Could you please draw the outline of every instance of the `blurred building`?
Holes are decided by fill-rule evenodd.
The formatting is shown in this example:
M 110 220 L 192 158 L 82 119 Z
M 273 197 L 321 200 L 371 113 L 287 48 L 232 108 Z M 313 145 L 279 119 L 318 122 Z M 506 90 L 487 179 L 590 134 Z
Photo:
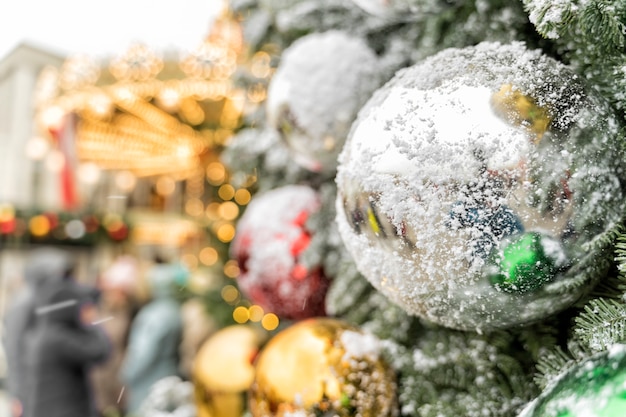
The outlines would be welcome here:
M 31 206 L 36 205 L 53 206 L 59 203 L 54 201 L 57 186 L 50 177 L 41 175 L 42 161 L 38 158 L 43 156 L 44 142 L 37 139 L 38 132 L 34 123 L 35 107 L 34 95 L 39 75 L 43 68 L 50 66 L 60 67 L 65 59 L 64 57 L 28 44 L 21 44 L 0 60 L 0 150 L 0 203 L 10 202 L 16 206 Z

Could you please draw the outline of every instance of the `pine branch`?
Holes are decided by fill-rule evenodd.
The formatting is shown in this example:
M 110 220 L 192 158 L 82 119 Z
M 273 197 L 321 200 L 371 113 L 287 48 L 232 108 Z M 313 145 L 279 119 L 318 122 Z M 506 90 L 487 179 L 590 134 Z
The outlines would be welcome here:
M 434 328 L 423 332 L 414 349 L 409 351 L 410 359 L 406 366 L 399 370 L 400 376 L 400 398 L 403 405 L 402 414 L 421 417 L 462 415 L 468 417 L 501 417 L 515 415 L 518 407 L 538 393 L 533 389 L 532 376 L 527 366 L 508 353 L 512 348 L 510 344 L 513 338 L 504 334 L 480 336 L 476 334 L 448 330 L 440 328 Z
M 558 342 L 559 324 L 561 323 L 552 316 L 545 321 L 521 328 L 517 337 L 521 343 L 523 348 L 523 355 L 529 355 L 534 362 L 543 355 L 547 347 L 557 346 Z
M 525 0 L 524 5 L 531 21 L 543 37 L 554 39 L 570 36 L 575 34 L 582 38 L 588 44 L 594 45 L 600 54 L 615 54 L 623 52 L 624 44 L 625 26 L 623 22 L 624 12 L 624 5 L 604 0 L 587 1 L 582 4 L 577 0 L 555 2 L 543 0 Z
M 597 44 L 605 54 L 613 51 L 622 51 L 624 47 L 624 36 L 626 27 L 620 20 L 619 11 L 614 2 L 608 2 L 604 0 L 590 2 L 583 8 L 579 18 L 582 31 L 590 39 L 596 39 Z M 598 38 L 602 41 L 597 42 Z
M 626 338 L 626 305 L 612 299 L 596 299 L 591 301 L 584 307 L 584 312 L 575 318 L 575 324 L 574 332 L 582 343 L 593 351 L 601 351 L 616 343 L 623 342 Z
M 576 359 L 570 354 L 566 353 L 563 349 L 557 346 L 547 353 L 538 360 L 536 365 L 537 373 L 534 378 L 534 382 L 543 390 L 553 380 L 577 363 Z
M 529 15 L 529 18 L 541 35 L 547 38 L 555 39 L 562 35 L 565 29 L 570 26 L 575 19 L 575 13 L 574 11 L 577 7 L 576 1 L 565 1 L 555 2 L 543 0 L 524 0 L 524 6 Z

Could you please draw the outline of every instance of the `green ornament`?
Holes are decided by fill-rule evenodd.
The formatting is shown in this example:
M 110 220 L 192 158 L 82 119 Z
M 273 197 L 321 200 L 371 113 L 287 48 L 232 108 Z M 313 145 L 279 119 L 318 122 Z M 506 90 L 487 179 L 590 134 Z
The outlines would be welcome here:
M 547 253 L 542 235 L 535 232 L 520 234 L 507 244 L 491 258 L 492 267 L 497 271 L 490 275 L 491 282 L 496 288 L 505 292 L 516 293 L 524 293 L 537 290 L 556 276 L 557 268 L 555 259 Z
M 614 345 L 610 350 L 596 355 L 588 360 L 579 364 L 562 375 L 551 385 L 534 401 L 529 404 L 522 412 L 519 417 L 619 417 L 626 416 L 626 345 Z

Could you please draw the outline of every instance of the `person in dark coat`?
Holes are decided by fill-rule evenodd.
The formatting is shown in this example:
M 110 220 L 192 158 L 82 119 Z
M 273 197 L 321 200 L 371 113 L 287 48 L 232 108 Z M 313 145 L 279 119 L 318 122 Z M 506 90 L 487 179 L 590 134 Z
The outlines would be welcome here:
M 14 416 L 22 416 L 24 397 L 28 390 L 24 382 L 24 354 L 35 323 L 35 315 L 36 299 L 42 288 L 48 285 L 58 285 L 61 281 L 70 279 L 74 264 L 70 254 L 62 250 L 50 247 L 35 249 L 30 254 L 24 267 L 24 285 L 11 301 L 4 317 L 4 333 L 3 342 L 7 359 L 7 390 L 10 397 L 12 412 Z
M 31 391 L 25 399 L 25 417 L 97 417 L 95 403 L 89 381 L 90 366 L 107 359 L 111 348 L 104 331 L 100 327 L 96 314 L 96 298 L 94 289 L 72 281 L 67 281 L 58 285 L 48 286 L 36 309 L 37 321 L 33 334 L 33 338 L 27 350 L 26 382 Z

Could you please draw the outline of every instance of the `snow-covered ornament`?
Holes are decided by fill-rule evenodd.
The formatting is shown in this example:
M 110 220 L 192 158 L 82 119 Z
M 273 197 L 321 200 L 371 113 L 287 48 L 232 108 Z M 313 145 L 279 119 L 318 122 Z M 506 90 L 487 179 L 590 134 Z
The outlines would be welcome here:
M 249 408 L 253 417 L 322 416 L 346 417 L 351 416 L 374 417 L 396 416 L 398 412 L 395 374 L 383 358 L 381 343 L 376 337 L 340 320 L 329 318 L 313 318 L 298 322 L 276 334 L 260 352 L 255 365 L 255 378 L 249 393 Z
M 309 245 L 315 231 L 307 229 L 306 222 L 310 215 L 321 209 L 321 199 L 317 191 L 307 185 L 288 185 L 256 195 L 251 202 L 237 224 L 236 235 L 231 245 L 232 258 L 238 261 L 240 273 L 237 279 L 242 293 L 251 301 L 282 318 L 291 319 L 299 319 L 325 315 L 325 296 L 330 283 L 320 264 L 309 265 L 302 256 Z
M 148 395 L 142 404 L 137 415 L 144 417 L 196 417 L 196 410 L 193 399 L 193 386 L 191 382 L 182 380 L 179 376 L 170 376 L 161 379 L 152 386 Z
M 597 354 L 564 373 L 547 386 L 545 390 L 522 411 L 519 417 L 620 417 L 626 415 L 626 345 L 613 345 L 608 351 Z
M 269 124 L 277 129 L 294 154 L 297 162 L 310 171 L 325 173 L 334 173 L 337 165 L 337 157 L 342 148 L 351 125 L 361 107 L 383 81 L 377 57 L 364 40 L 341 31 L 333 30 L 328 32 L 311 34 L 300 38 L 288 47 L 282 55 L 280 64 L 269 85 L 266 106 Z
M 413 15 L 421 15 L 439 13 L 450 6 L 444 2 L 438 2 L 419 0 L 351 0 L 359 7 L 372 15 L 383 18 L 403 20 L 408 19 Z
M 603 272 L 602 249 L 596 238 L 616 226 L 624 210 L 623 158 L 614 139 L 620 126 L 608 105 L 583 84 L 581 79 L 561 63 L 521 44 L 483 43 L 473 47 L 445 50 L 397 73 L 393 79 L 375 93 L 359 114 L 339 159 L 337 213 L 340 233 L 358 268 L 375 287 L 408 312 L 448 327 L 463 329 L 489 329 L 529 323 L 570 306 Z
M 246 408 L 245 396 L 254 379 L 254 369 L 253 362 L 262 344 L 266 340 L 267 334 L 256 327 L 249 325 L 232 325 L 221 329 L 209 337 L 199 350 L 194 360 L 192 375 L 194 386 L 194 397 L 197 410 L 197 417 L 216 417 L 241 416 Z

